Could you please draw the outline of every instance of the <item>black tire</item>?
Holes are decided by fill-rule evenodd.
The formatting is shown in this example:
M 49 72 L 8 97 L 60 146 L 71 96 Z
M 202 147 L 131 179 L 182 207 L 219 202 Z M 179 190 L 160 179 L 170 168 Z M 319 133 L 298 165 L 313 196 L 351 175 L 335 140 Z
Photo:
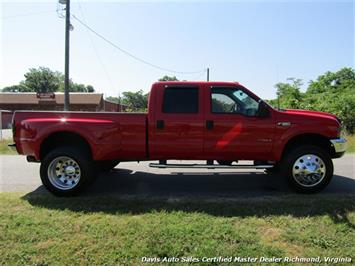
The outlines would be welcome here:
M 119 164 L 119 161 L 117 160 L 107 160 L 105 161 L 96 161 L 96 167 L 99 172 L 108 172 L 114 168 Z
M 328 152 L 321 148 L 317 146 L 309 145 L 302 145 L 304 146 L 297 147 L 289 151 L 281 162 L 279 166 L 280 170 L 280 174 L 286 177 L 287 180 L 290 187 L 297 192 L 302 193 L 315 193 L 320 191 L 324 189 L 330 182 L 333 176 L 333 163 L 330 156 Z M 324 175 L 320 174 L 321 178 L 317 181 L 303 181 L 305 180 L 296 176 L 303 176 L 299 174 L 298 175 L 297 170 L 300 169 L 299 165 L 301 162 L 305 165 L 311 165 L 308 167 L 316 167 L 312 169 L 319 169 L 319 171 L 324 171 Z M 317 162 L 318 167 L 312 165 L 313 160 Z M 311 173 L 311 179 L 317 180 L 319 178 L 315 178 Z M 311 160 L 308 162 L 304 162 L 304 158 Z M 307 155 L 314 155 L 314 157 L 306 156 Z M 308 185 L 304 183 L 309 182 Z
M 265 173 L 267 174 L 274 175 L 278 175 L 280 171 L 280 168 L 278 162 L 276 165 L 275 163 L 273 168 L 269 168 L 265 169 Z
M 94 165 L 89 156 L 84 153 L 78 149 L 68 146 L 57 148 L 48 153 L 42 161 L 40 168 L 40 175 L 43 185 L 52 193 L 57 196 L 72 196 L 76 195 L 86 189 L 88 185 L 92 183 L 96 176 L 96 173 Z M 57 180 L 54 179 L 53 174 L 50 173 L 56 161 L 60 164 L 63 157 L 72 159 L 76 163 L 74 167 L 78 167 L 80 172 L 80 176 L 78 180 L 75 184 L 72 188 L 59 188 L 57 183 L 61 183 L 60 178 Z M 64 168 L 65 163 L 61 163 L 62 167 Z M 68 182 L 63 183 L 62 183 L 64 187 Z M 53 171 L 60 169 L 58 166 L 56 170 L 52 170 Z M 68 166 L 71 161 L 69 161 Z M 66 173 L 62 175 L 66 175 Z

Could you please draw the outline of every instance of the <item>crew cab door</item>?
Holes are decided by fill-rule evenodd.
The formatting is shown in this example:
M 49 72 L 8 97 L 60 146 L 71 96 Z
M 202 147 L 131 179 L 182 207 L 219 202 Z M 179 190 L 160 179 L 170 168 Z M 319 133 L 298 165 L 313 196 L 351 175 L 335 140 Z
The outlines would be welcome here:
M 271 113 L 266 117 L 261 117 L 258 115 L 259 101 L 242 87 L 237 85 L 228 87 L 210 87 L 205 90 L 208 104 L 206 107 L 206 122 L 204 152 L 207 157 L 222 160 L 236 160 L 240 159 L 253 160 L 269 160 L 272 147 L 274 128 L 273 118 L 271 117 Z
M 149 137 L 150 148 L 149 153 L 151 158 L 156 159 L 191 159 L 200 158 L 203 151 L 203 141 L 204 125 L 203 112 L 202 91 L 197 85 L 162 85 L 163 87 L 157 90 L 154 120 L 150 121 L 149 130 L 151 134 Z

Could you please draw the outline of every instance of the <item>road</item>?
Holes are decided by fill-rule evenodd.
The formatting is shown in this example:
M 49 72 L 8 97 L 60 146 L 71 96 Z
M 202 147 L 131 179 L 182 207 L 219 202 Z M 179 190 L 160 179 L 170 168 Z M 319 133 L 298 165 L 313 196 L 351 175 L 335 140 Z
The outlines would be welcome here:
M 290 193 L 284 180 L 280 177 L 273 176 L 264 174 L 262 170 L 254 170 L 250 173 L 245 170 L 216 170 L 194 169 L 154 169 L 148 167 L 148 162 L 126 162 L 118 165 L 114 170 L 107 174 L 99 176 L 96 182 L 90 187 L 86 193 L 92 195 L 104 195 L 109 194 L 126 195 L 173 196 L 184 195 L 215 196 L 219 197 L 254 196 L 275 195 L 275 193 Z M 0 191 L 15 191 L 41 193 L 47 193 L 41 184 L 39 176 L 39 164 L 35 163 L 27 163 L 24 156 L 8 155 L 10 156 L 2 155 L 0 158 Z M 322 193 L 355 194 L 355 154 L 350 155 L 346 155 L 342 158 L 334 160 L 335 168 L 335 175 L 331 183 Z

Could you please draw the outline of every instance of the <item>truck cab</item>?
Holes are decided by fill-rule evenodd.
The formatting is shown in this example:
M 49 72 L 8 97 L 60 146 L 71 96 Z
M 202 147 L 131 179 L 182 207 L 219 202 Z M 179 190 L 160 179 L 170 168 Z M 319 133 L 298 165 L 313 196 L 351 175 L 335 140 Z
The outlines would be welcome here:
M 237 83 L 216 82 L 210 83 L 179 83 L 175 82 L 167 83 L 154 83 L 150 96 L 148 117 L 150 138 L 150 157 L 157 159 L 183 159 L 238 160 L 270 160 L 272 150 L 273 138 L 275 133 L 274 114 L 258 97 Z

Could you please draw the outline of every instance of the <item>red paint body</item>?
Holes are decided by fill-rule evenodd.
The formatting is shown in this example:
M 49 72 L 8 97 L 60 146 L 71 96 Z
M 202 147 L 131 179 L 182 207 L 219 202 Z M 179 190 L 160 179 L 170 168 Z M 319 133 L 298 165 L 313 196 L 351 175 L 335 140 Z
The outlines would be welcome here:
M 14 137 L 18 153 L 33 156 L 40 161 L 40 149 L 43 141 L 54 133 L 63 132 L 71 132 L 79 135 L 89 143 L 94 160 L 153 160 L 162 159 L 237 160 L 241 159 L 279 161 L 285 146 L 291 139 L 303 134 L 317 134 L 329 139 L 338 137 L 340 124 L 335 116 L 327 113 L 299 110 L 290 110 L 280 111 L 269 107 L 270 115 L 266 117 L 250 117 L 238 114 L 216 114 L 211 112 L 210 86 L 241 86 L 237 83 L 219 82 L 161 82 L 153 84 L 149 98 L 148 113 L 111 113 L 67 112 L 15 112 L 14 117 L 15 132 Z M 194 85 L 199 87 L 199 112 L 195 114 L 168 114 L 162 112 L 162 101 L 165 87 L 171 85 Z M 206 120 L 214 120 L 214 129 L 206 129 Z M 157 129 L 157 120 L 164 120 L 165 124 L 164 129 Z M 292 126 L 286 127 L 278 126 L 278 122 L 290 122 Z M 248 94 L 259 100 L 257 96 L 245 89 Z

